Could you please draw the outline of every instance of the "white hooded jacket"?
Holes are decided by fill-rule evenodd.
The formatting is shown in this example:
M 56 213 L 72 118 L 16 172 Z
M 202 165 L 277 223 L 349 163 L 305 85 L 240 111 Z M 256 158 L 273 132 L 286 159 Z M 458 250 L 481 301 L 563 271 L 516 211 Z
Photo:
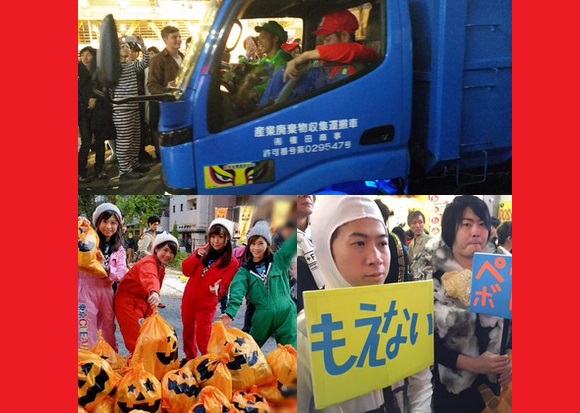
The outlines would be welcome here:
M 326 289 L 346 288 L 351 286 L 340 274 L 331 253 L 331 238 L 336 229 L 349 222 L 364 218 L 376 219 L 384 225 L 383 218 L 378 207 L 372 199 L 362 196 L 318 196 L 312 216 L 312 239 L 318 264 L 319 274 Z M 374 410 L 385 404 L 382 390 L 374 391 L 365 395 L 326 408 L 320 411 L 314 410 L 310 359 L 310 349 L 308 343 L 306 321 L 304 311 L 300 311 L 298 318 L 298 412 L 303 413 L 317 412 L 322 413 L 362 413 Z M 432 393 L 430 369 L 426 369 L 409 378 L 408 394 L 410 401 L 410 411 L 414 413 L 431 412 L 431 399 Z M 400 392 L 397 396 L 402 411 L 408 411 L 401 405 L 403 396 Z M 401 383 L 394 387 L 403 387 Z

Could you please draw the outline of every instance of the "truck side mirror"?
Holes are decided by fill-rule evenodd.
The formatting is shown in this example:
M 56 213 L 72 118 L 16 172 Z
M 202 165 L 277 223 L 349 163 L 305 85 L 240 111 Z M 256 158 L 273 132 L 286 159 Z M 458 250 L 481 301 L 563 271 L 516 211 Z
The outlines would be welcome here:
M 109 13 L 103 20 L 100 30 L 99 49 L 97 55 L 97 68 L 100 74 L 100 79 L 106 87 L 115 87 L 121 75 L 120 49 L 116 26 L 113 16 Z

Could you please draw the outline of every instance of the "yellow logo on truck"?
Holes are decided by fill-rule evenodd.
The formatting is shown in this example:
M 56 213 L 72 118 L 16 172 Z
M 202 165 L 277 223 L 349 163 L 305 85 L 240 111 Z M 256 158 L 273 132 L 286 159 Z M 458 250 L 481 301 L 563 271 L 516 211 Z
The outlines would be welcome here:
M 271 160 L 262 160 L 262 161 L 208 166 L 204 167 L 205 188 L 209 189 L 249 185 L 270 182 L 274 181 L 274 162 Z

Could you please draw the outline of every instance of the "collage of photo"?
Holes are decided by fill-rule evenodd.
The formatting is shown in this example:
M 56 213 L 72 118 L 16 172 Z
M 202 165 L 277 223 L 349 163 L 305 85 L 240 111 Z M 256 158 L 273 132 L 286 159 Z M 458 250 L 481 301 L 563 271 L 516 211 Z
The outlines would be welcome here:
M 423 0 L 78 0 L 78 413 L 512 413 L 512 2 Z

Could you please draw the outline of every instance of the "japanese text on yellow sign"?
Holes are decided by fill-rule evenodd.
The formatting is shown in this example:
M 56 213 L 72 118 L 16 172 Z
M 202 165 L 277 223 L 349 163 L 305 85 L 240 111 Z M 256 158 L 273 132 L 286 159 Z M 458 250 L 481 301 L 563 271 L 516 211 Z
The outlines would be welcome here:
M 395 284 L 305 292 L 304 296 L 312 370 L 312 381 L 316 409 L 321 409 L 386 387 L 411 375 L 433 364 L 434 357 L 433 288 L 432 280 Z
M 512 256 L 506 255 L 475 253 L 474 258 L 471 294 L 471 312 L 491 315 L 508 319 L 512 319 Z

